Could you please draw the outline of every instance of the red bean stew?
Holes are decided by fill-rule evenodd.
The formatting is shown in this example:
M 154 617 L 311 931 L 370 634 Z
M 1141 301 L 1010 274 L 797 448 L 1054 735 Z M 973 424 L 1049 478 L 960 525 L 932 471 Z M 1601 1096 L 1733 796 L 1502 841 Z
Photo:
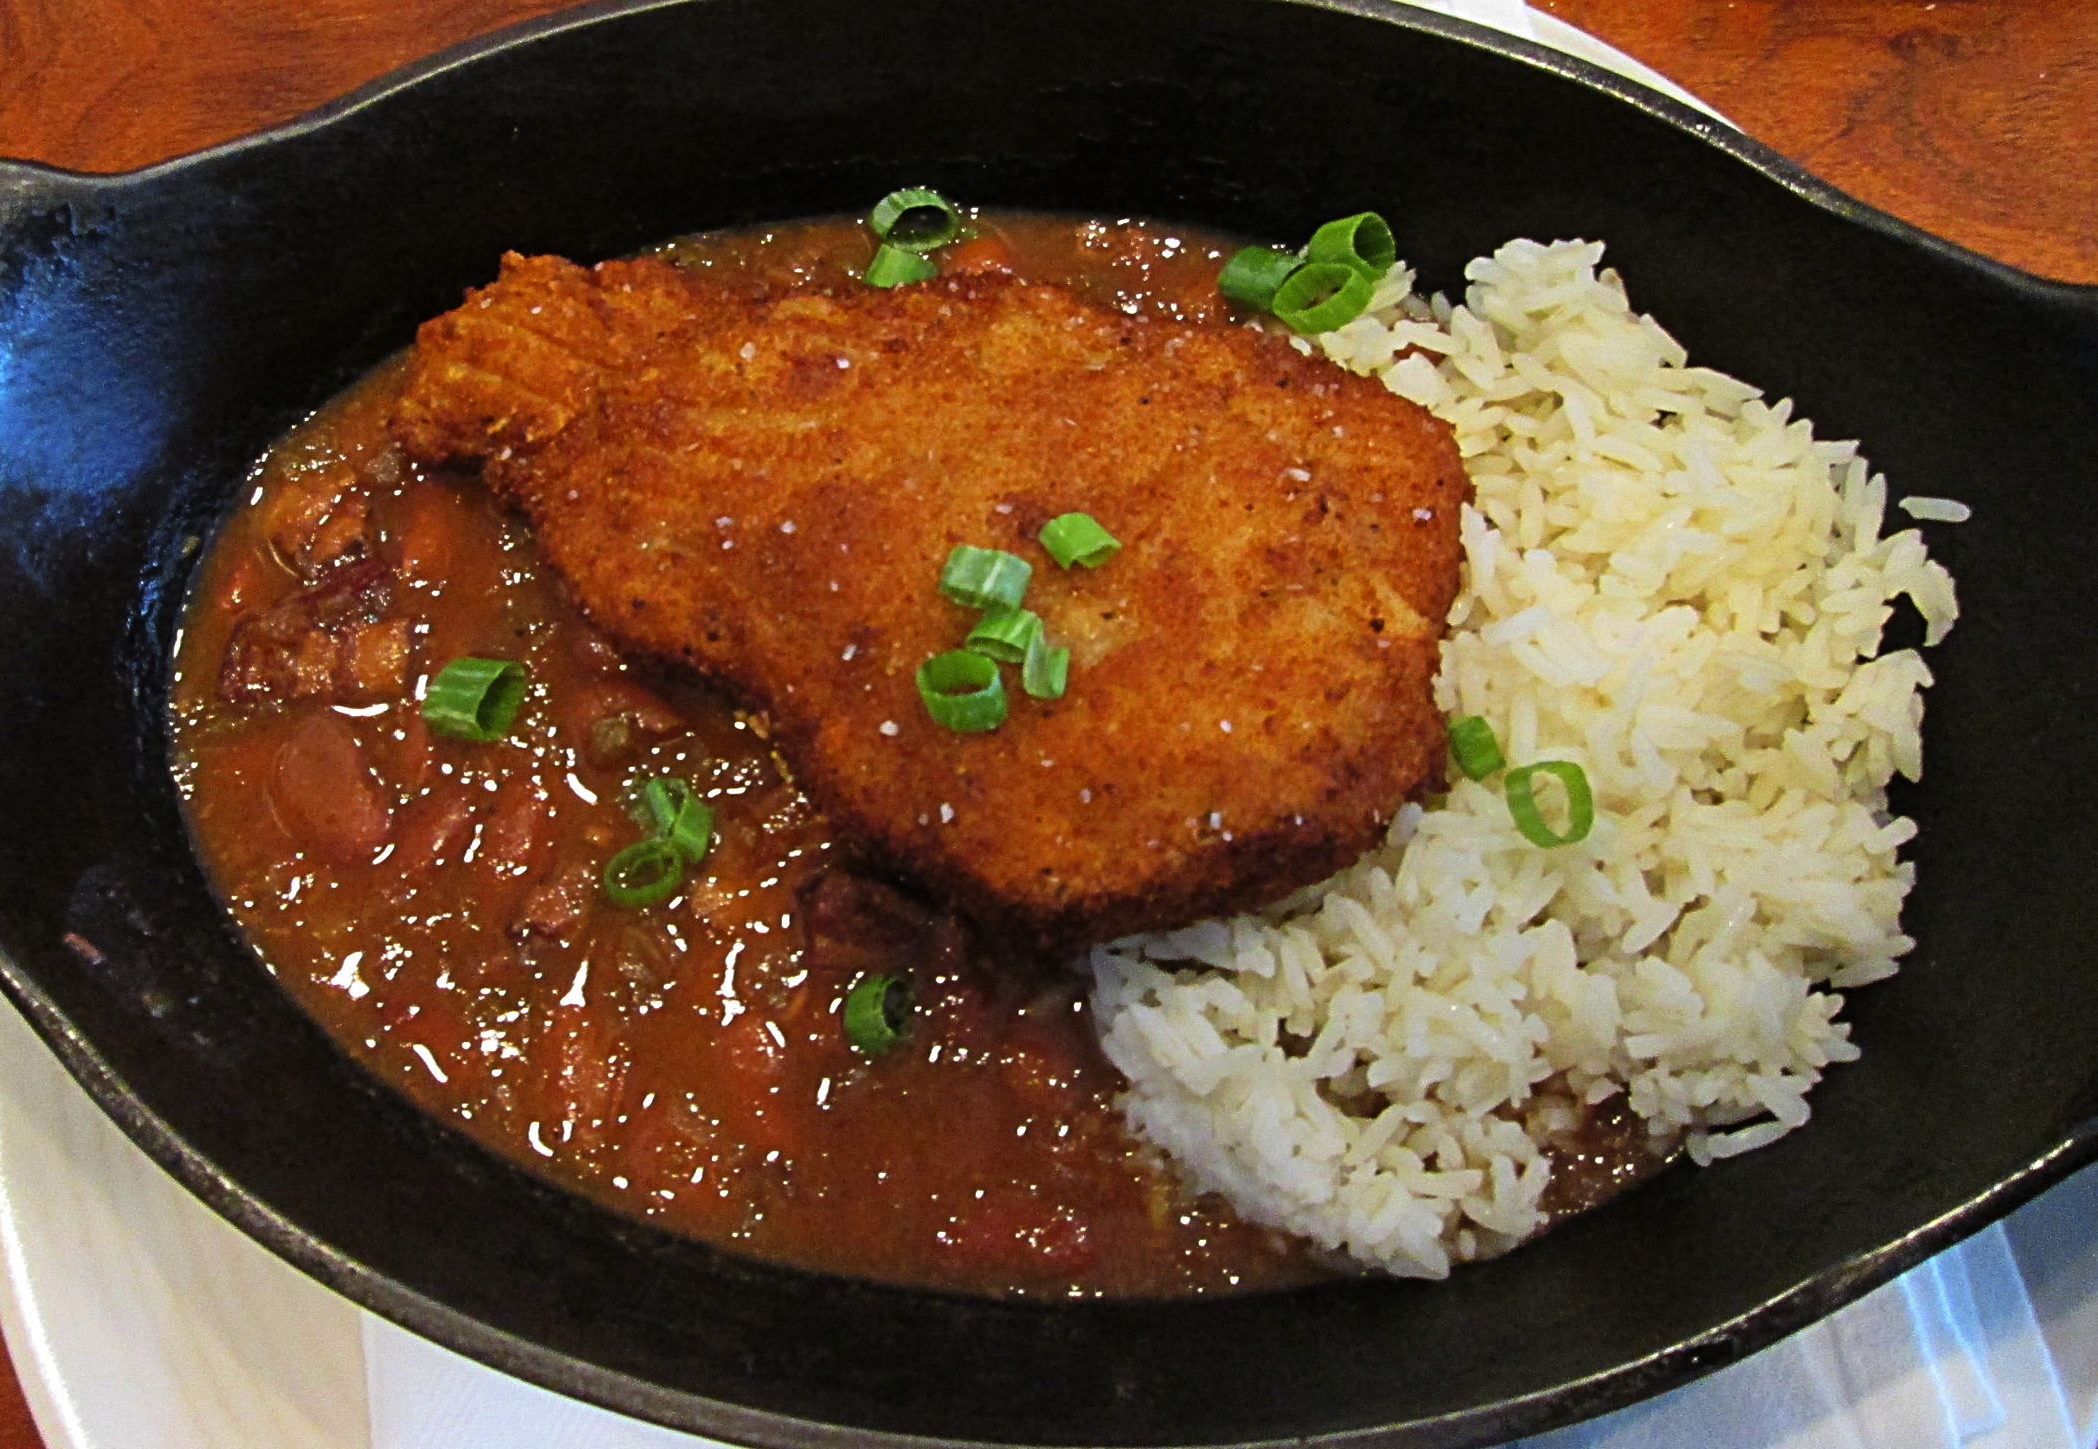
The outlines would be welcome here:
M 1125 1132 L 1111 1105 L 1122 1083 L 1095 1043 L 1082 976 L 1059 964 L 1005 959 L 960 924 L 850 860 L 768 751 L 765 726 L 694 683 L 623 661 L 568 602 L 526 533 L 471 479 L 424 472 L 404 461 L 383 426 L 403 371 L 396 360 L 325 408 L 268 454 L 200 569 L 177 655 L 174 766 L 200 852 L 227 905 L 271 971 L 346 1050 L 427 1110 L 530 1168 L 599 1201 L 711 1242 L 807 1267 L 930 1287 L 1057 1296 L 1193 1294 L 1299 1283 L 1329 1272 L 1306 1251 L 1184 1192 Z M 1008 216 L 948 250 L 942 266 L 1009 267 L 1133 311 L 1208 316 L 1223 242 L 1135 225 Z M 635 792 L 662 775 L 685 781 L 715 815 L 715 844 L 670 900 L 640 909 L 613 905 L 600 880 L 608 858 L 642 837 Z M 681 264 L 853 287 L 873 248 L 857 222 L 812 224 L 694 239 L 668 249 Z M 417 704 L 432 674 L 462 655 L 521 662 L 530 688 L 508 735 L 489 744 L 432 735 Z M 849 1043 L 841 1017 L 851 987 L 882 972 L 907 982 L 912 1012 L 900 1046 L 874 1058 Z

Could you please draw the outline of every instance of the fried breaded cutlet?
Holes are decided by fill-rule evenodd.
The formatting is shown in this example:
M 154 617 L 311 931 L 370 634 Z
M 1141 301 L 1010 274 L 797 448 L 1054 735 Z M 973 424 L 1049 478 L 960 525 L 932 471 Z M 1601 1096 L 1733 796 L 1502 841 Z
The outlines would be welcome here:
M 769 718 L 777 747 L 810 797 L 863 853 L 1020 942 L 1055 949 L 1259 905 L 1329 874 L 1375 842 L 1399 804 L 1441 775 L 1445 736 L 1430 690 L 1459 565 L 1458 510 L 1470 492 L 1447 427 L 1413 404 L 1249 328 L 1137 319 L 1010 276 L 949 277 L 911 287 L 749 292 L 648 259 L 582 266 L 510 254 L 497 281 L 423 327 L 394 433 L 418 461 L 473 464 L 530 518 L 547 555 L 591 618 L 628 648 L 693 667 Z M 957 734 L 930 719 L 914 677 L 928 656 L 958 647 L 977 617 L 935 591 L 948 551 L 959 543 L 1009 550 L 1035 564 L 1027 602 L 1072 655 L 1065 697 L 1030 699 L 1009 667 L 1010 718 L 992 733 Z M 1104 567 L 1059 569 L 1036 542 L 1044 523 L 1071 510 L 1089 512 L 1125 545 Z

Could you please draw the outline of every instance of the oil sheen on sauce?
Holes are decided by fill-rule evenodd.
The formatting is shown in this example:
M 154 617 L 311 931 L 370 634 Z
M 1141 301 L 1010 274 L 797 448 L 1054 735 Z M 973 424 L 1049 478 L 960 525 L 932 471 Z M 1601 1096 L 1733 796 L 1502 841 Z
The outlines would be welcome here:
M 200 852 L 225 902 L 270 970 L 347 1051 L 426 1109 L 529 1168 L 611 1206 L 721 1245 L 808 1267 L 918 1285 L 1054 1296 L 1181 1294 L 1276 1286 L 1324 1276 L 1309 1254 L 1208 1199 L 1193 1200 L 1122 1129 L 1111 1103 L 1122 1083 L 1097 1050 L 1082 979 L 1056 963 L 988 963 L 960 925 L 856 868 L 769 753 L 763 723 L 698 686 L 622 660 L 571 606 L 525 530 L 472 481 L 409 466 L 384 432 L 403 369 L 396 360 L 323 409 L 264 458 L 197 576 L 177 661 L 174 766 Z M 1010 217 L 948 251 L 946 265 L 1007 266 L 1129 310 L 1194 320 L 1210 314 L 1223 246 L 1217 239 L 1117 223 Z M 715 810 L 715 848 L 665 904 L 616 908 L 599 886 L 605 860 L 643 833 L 630 810 L 639 783 L 659 774 L 685 779 Z M 804 285 L 852 287 L 872 248 L 859 224 L 841 221 L 703 237 L 665 249 L 679 264 Z M 461 655 L 513 659 L 526 666 L 530 693 L 508 737 L 485 745 L 432 735 L 416 704 L 430 674 Z M 840 1004 L 853 982 L 876 970 L 906 977 L 915 1007 L 904 1045 L 872 1061 L 846 1041 Z

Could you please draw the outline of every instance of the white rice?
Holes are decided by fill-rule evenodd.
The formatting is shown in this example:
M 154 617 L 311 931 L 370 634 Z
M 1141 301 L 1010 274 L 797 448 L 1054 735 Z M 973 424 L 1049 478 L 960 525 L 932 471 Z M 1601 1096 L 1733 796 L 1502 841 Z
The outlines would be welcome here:
M 1899 501 L 1899 506 L 1913 518 L 1923 521 L 1966 522 L 1972 515 L 1968 505 L 1952 499 L 1918 496 L 1910 496 Z
M 1765 1145 L 1808 1121 L 1807 1093 L 1831 1063 L 1856 1059 L 1838 991 L 1889 977 L 1911 944 L 1898 919 L 1914 871 L 1896 855 L 1915 827 L 1885 809 L 1890 776 L 1919 777 L 1924 663 L 1913 650 L 1877 653 L 1892 599 L 1911 598 L 1935 644 L 1957 616 L 1952 581 L 1912 529 L 1881 537 L 1886 487 L 1848 442 L 1825 442 L 1750 385 L 1697 366 L 1654 320 L 1633 314 L 1599 244 L 1514 242 L 1469 266 L 1465 305 L 1413 296 L 1411 272 L 1395 267 L 1366 316 L 1316 340 L 1327 356 L 1430 408 L 1452 425 L 1478 495 L 1462 522 L 1467 565 L 1436 690 L 1447 716 L 1484 715 L 1510 761 L 1573 760 L 1592 782 L 1597 820 L 1583 843 L 1540 850 L 1514 828 L 1497 776 L 1400 811 L 1385 845 L 1337 877 L 1269 911 L 1095 949 L 1095 1001 L 1106 1053 L 1130 1079 L 1124 1114 L 1198 1189 L 1223 1191 L 1242 1213 L 1399 1275 L 1430 1277 L 1511 1246 L 1538 1227 L 1550 1135 L 1620 1092 L 1660 1141 L 1682 1140 L 1700 1164 Z M 1917 517 L 1964 517 L 1958 505 L 1911 499 Z

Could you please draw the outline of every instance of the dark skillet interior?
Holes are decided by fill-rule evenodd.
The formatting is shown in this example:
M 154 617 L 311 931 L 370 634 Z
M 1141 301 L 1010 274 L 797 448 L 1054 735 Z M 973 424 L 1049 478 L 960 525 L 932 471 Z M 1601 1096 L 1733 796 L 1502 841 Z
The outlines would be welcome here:
M 136 1140 L 269 1246 L 386 1315 L 522 1376 L 662 1421 L 767 1444 L 845 1442 L 848 1430 L 1035 1443 L 1211 1443 L 1384 1430 L 1393 1444 L 1479 1444 L 1599 1411 L 1720 1365 L 1848 1299 L 2098 1153 L 2098 971 L 2092 968 L 2095 671 L 2098 577 L 2084 550 L 2098 529 L 2098 301 L 1965 256 L 1845 202 L 1739 139 L 1707 139 L 1668 105 L 1511 42 L 1407 11 L 1239 0 L 968 0 L 712 0 L 595 12 L 475 48 L 304 126 L 152 171 L 103 181 L 0 166 L 0 818 L 0 925 L 9 991 Z M 1932 538 L 1959 578 L 1967 618 L 1932 662 L 1929 784 L 1902 797 L 1924 825 L 1908 927 L 1921 943 L 1898 982 L 1859 993 L 1850 1011 L 1867 1058 L 1822 1086 L 1811 1131 L 1712 1171 L 1682 1170 L 1520 1252 L 1439 1285 L 1369 1282 L 1238 1302 L 1046 1306 L 945 1298 L 781 1271 L 668 1239 L 550 1190 L 427 1121 L 336 1054 L 230 933 L 191 857 L 164 762 L 166 661 L 195 544 L 274 436 L 490 274 L 505 247 L 595 259 L 697 228 L 858 208 L 905 181 L 982 203 L 1182 219 L 1283 239 L 1362 207 L 1384 211 L 1433 286 L 1458 287 L 1462 261 L 1512 235 L 1601 237 L 1647 308 L 1706 362 L 1798 399 L 1826 436 L 1861 437 L 1900 491 L 1966 498 L 1976 519 Z

